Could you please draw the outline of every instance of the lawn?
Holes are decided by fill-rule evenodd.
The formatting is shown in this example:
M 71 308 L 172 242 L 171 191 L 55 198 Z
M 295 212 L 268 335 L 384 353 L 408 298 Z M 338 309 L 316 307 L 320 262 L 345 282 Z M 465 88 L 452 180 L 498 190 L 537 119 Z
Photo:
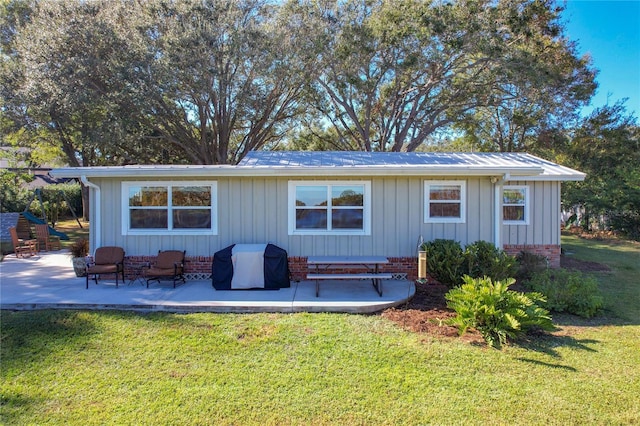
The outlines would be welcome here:
M 379 315 L 315 314 L 188 314 L 67 311 L 1 312 L 1 424 L 342 424 L 637 424 L 640 420 L 640 266 L 637 243 L 580 240 L 576 237 L 565 237 L 565 248 L 577 258 L 607 263 L 613 271 L 597 275 L 609 306 L 604 314 L 592 320 L 582 320 L 568 315 L 558 317 L 559 330 L 549 335 L 538 335 L 498 351 L 460 339 L 407 331 Z
M 81 238 L 89 239 L 89 222 L 80 219 L 80 224 L 74 219 L 66 219 L 68 220 L 61 221 L 57 223 L 55 229 L 62 232 L 66 233 L 70 240 L 62 241 L 63 248 L 66 248 L 78 239 Z

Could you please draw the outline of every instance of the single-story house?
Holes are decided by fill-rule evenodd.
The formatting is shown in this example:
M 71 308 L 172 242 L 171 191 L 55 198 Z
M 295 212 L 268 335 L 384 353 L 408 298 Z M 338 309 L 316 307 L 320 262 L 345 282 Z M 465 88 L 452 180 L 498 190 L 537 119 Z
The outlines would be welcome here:
M 140 262 L 161 250 L 178 249 L 187 251 L 187 273 L 201 278 L 210 273 L 213 253 L 232 244 L 271 243 L 287 250 L 293 278 L 302 278 L 307 256 L 338 255 L 381 255 L 389 258 L 388 270 L 415 278 L 417 270 L 417 245 L 420 238 L 426 241 L 440 238 L 457 240 L 464 245 L 480 240 L 492 242 L 513 255 L 523 250 L 545 255 L 555 267 L 560 262 L 560 190 L 562 182 L 584 180 L 583 173 L 528 154 L 518 153 L 417 153 L 347 152 L 252 152 L 237 165 L 146 165 L 55 169 L 50 173 L 56 177 L 76 177 L 90 188 L 90 236 L 92 253 L 99 246 L 116 245 L 124 248 L 131 265 Z

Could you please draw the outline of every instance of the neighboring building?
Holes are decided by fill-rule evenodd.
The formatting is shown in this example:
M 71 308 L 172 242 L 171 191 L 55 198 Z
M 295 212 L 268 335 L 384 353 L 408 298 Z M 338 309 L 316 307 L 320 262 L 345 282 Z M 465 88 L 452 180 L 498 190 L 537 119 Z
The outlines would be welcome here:
M 272 243 L 287 250 L 295 277 L 307 257 L 313 255 L 385 255 L 392 261 L 389 268 L 415 277 L 417 243 L 420 237 L 427 241 L 440 238 L 457 240 L 464 245 L 480 240 L 489 241 L 513 254 L 526 250 L 547 256 L 553 266 L 558 266 L 560 257 L 560 182 L 584 180 L 585 174 L 527 154 L 515 153 L 382 153 L 360 152 L 252 152 L 238 165 L 185 166 L 175 165 L 63 168 L 51 171 L 53 177 L 79 178 L 91 188 L 90 236 L 92 251 L 98 246 L 121 245 L 131 259 L 152 255 L 164 249 L 186 249 L 193 273 L 209 273 L 214 252 L 235 243 Z
M 24 183 L 23 188 L 33 190 L 39 188 L 44 188 L 50 185 L 72 183 L 77 180 L 73 178 L 55 178 L 50 175 L 51 168 L 6 168 L 6 170 L 16 173 L 23 174 L 28 174 L 33 179 L 28 182 Z

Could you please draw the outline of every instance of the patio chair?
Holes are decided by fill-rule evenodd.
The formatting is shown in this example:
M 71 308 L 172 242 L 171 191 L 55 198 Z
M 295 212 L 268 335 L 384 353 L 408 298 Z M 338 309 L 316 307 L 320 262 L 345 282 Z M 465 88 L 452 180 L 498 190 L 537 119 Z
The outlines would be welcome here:
M 59 236 L 50 235 L 49 230 L 49 226 L 46 224 L 36 224 L 35 227 L 36 233 L 36 237 L 40 246 L 46 251 L 57 250 L 61 250 L 61 244 Z
M 38 250 L 38 244 L 37 240 L 33 239 L 22 239 L 18 237 L 17 231 L 15 227 L 8 228 L 9 229 L 16 257 L 24 257 L 26 253 L 30 256 L 37 254 Z
M 96 284 L 98 283 L 98 276 L 104 274 L 115 274 L 116 278 L 116 289 L 118 286 L 118 274 L 121 274 L 123 283 L 125 282 L 124 273 L 124 259 L 125 253 L 123 247 L 107 246 L 96 249 L 93 262 L 87 264 L 86 273 L 86 288 L 88 289 L 89 276 L 92 275 Z
M 173 281 L 173 288 L 175 288 L 178 281 L 182 281 L 183 285 L 186 281 L 184 275 L 184 260 L 186 252 L 187 251 L 171 250 L 159 251 L 156 261 L 145 270 L 145 275 L 147 282 L 147 289 L 149 286 L 149 282 L 155 280 L 159 281 L 164 279 Z

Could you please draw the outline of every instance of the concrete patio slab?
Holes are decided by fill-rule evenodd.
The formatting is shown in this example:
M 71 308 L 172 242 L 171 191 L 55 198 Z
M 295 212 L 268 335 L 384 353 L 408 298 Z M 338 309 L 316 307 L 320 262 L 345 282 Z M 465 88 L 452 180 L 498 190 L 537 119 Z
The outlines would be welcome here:
M 85 278 L 75 277 L 68 253 L 64 251 L 43 253 L 29 258 L 17 258 L 13 255 L 6 256 L 0 264 L 0 309 L 18 310 L 37 309 L 105 309 L 143 311 L 159 311 L 185 313 L 192 312 L 233 312 L 240 313 L 263 312 L 332 312 L 371 313 L 402 304 L 411 298 L 415 292 L 414 283 L 409 281 L 384 281 L 383 297 L 379 296 L 369 280 L 357 281 L 326 281 L 321 284 L 319 297 L 315 298 L 315 283 L 310 281 L 292 282 L 290 288 L 275 290 L 234 290 L 220 291 L 213 288 L 210 280 L 190 280 L 174 289 L 170 283 L 152 283 L 148 289 L 141 281 L 128 281 L 116 288 L 114 280 L 100 280 L 98 286 L 90 279 L 89 289 L 85 289 Z

